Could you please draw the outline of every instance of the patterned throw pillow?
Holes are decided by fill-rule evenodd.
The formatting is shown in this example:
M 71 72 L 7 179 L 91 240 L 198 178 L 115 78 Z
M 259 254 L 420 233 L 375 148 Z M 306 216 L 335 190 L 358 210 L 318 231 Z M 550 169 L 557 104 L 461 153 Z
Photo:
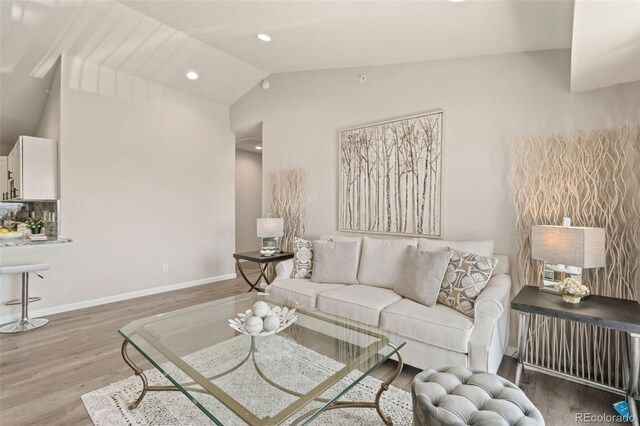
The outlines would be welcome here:
M 291 278 L 310 278 L 312 273 L 313 259 L 314 255 L 311 241 L 296 237 L 293 238 L 294 253 L 294 263 Z
M 473 318 L 475 313 L 474 306 L 476 299 L 488 282 L 499 260 L 492 257 L 487 257 L 455 250 L 447 249 L 453 252 L 447 268 L 438 297 L 438 303 L 446 305 L 464 314 Z

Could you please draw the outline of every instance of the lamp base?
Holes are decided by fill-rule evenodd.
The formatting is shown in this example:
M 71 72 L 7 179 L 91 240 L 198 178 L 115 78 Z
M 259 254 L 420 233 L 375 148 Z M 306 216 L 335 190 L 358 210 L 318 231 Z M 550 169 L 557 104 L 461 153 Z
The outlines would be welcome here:
M 539 291 L 545 293 L 551 294 L 559 296 L 560 295 L 559 291 L 555 289 L 553 285 L 544 285 L 541 287 L 539 287 Z
M 262 250 L 271 250 L 277 253 L 281 252 L 280 251 L 280 241 L 279 237 L 262 237 L 261 251 Z

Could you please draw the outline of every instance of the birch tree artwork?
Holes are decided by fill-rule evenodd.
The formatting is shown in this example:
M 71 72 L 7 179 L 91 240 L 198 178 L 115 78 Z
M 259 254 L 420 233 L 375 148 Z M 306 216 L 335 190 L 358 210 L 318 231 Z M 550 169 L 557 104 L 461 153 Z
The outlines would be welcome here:
M 345 231 L 402 234 L 435 237 L 441 237 L 441 195 L 440 191 L 442 168 L 442 111 L 340 131 L 339 200 L 339 229 Z

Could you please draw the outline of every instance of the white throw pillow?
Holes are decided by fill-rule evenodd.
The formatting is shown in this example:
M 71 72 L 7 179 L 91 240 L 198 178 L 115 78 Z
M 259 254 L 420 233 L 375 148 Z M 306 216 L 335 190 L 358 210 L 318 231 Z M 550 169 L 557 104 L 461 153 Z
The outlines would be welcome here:
M 394 290 L 399 295 L 413 300 L 426 306 L 435 306 L 440 290 L 452 253 L 451 251 L 423 251 L 416 247 L 409 247 L 405 255 L 405 260 L 403 270 L 399 282 L 395 285 Z
M 326 241 L 332 240 L 338 242 L 358 242 L 357 251 L 357 265 L 359 265 L 360 258 L 361 254 L 362 244 L 362 237 L 344 236 L 338 235 L 324 234 L 320 236 L 319 240 Z
M 313 243 L 314 256 L 313 261 L 313 268 L 311 278 L 311 282 L 322 283 L 357 284 L 357 268 L 358 242 L 349 242 L 325 241 L 315 240 Z
M 417 239 L 391 239 L 373 238 L 365 237 L 363 241 L 357 279 L 360 284 L 388 288 L 392 289 L 399 280 L 404 263 L 404 257 L 408 248 L 412 246 L 417 248 Z
M 419 248 L 424 251 L 437 251 L 449 248 L 456 250 L 488 257 L 493 256 L 494 244 L 492 240 L 481 240 L 457 241 L 453 241 L 430 239 L 420 239 L 419 244 Z

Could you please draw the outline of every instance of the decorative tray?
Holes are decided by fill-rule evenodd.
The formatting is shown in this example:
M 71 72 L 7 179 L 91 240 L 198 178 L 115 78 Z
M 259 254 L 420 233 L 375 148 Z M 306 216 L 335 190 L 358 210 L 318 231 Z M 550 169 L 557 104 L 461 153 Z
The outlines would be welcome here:
M 289 310 L 287 307 L 281 308 L 278 306 L 271 308 L 263 301 L 259 301 L 254 304 L 252 308 L 243 313 L 238 313 L 237 317 L 233 319 L 229 319 L 229 326 L 242 334 L 253 336 L 267 336 L 275 334 L 285 329 L 295 322 L 298 318 L 294 309 Z

